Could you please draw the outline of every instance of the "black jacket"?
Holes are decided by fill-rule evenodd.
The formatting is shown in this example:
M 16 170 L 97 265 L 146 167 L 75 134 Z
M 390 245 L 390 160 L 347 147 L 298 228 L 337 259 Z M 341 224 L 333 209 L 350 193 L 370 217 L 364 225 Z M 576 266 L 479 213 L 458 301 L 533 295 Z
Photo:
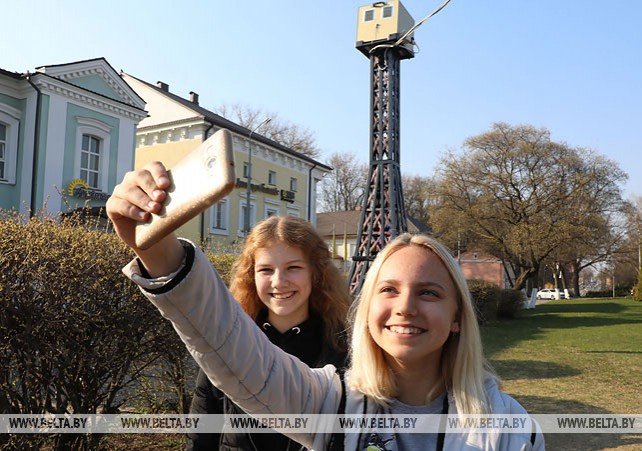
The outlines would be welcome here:
M 257 319 L 257 324 L 265 333 L 272 343 L 290 354 L 295 356 L 311 367 L 320 367 L 326 364 L 332 364 L 339 368 L 345 367 L 346 363 L 347 353 L 337 351 L 324 340 L 323 323 L 321 318 L 312 316 L 303 323 L 282 334 L 275 329 L 267 320 L 267 311 Z M 247 451 L 300 450 L 302 446 L 283 435 L 276 433 L 249 434 L 245 433 L 205 434 L 187 434 L 186 451 L 192 451 L 218 450 L 225 451 Z M 196 386 L 189 413 L 196 414 L 243 414 L 242 410 L 231 401 L 219 390 L 213 386 L 203 371 L 199 370 L 196 382 Z

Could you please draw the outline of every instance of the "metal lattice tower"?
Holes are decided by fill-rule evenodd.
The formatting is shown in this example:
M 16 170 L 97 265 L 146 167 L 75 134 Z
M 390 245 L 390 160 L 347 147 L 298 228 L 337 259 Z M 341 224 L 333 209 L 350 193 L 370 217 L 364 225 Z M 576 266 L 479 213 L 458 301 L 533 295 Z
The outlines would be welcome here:
M 370 263 L 381 249 L 393 238 L 407 230 L 407 219 L 403 199 L 400 166 L 400 121 L 399 114 L 400 60 L 409 57 L 403 48 L 391 47 L 381 47 L 369 52 L 371 67 L 371 110 L 370 157 L 368 178 L 369 182 L 364 198 L 358 232 L 358 244 L 349 275 L 351 294 L 356 295 L 360 290 Z

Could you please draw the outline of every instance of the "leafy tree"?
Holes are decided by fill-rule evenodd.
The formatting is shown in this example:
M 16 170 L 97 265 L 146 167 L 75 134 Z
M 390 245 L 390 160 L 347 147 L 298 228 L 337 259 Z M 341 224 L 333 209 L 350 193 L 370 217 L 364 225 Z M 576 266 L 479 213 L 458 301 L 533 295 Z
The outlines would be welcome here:
M 252 130 L 262 122 L 268 116 L 271 120 L 265 124 L 256 132 L 295 151 L 313 158 L 318 158 L 321 152 L 316 144 L 316 139 L 312 131 L 299 125 L 287 122 L 279 117 L 278 114 L 271 112 L 266 113 L 262 110 L 239 104 L 234 104 L 230 105 L 223 105 L 214 109 L 213 111 L 229 120 L 231 120 L 248 129 Z
M 537 277 L 542 263 L 553 258 L 555 253 L 578 245 L 578 240 L 595 238 L 602 225 L 612 226 L 612 219 L 622 208 L 621 192 L 618 183 L 626 179 L 626 175 L 613 162 L 586 149 L 572 148 L 566 144 L 551 141 L 548 130 L 525 125 L 513 126 L 498 122 L 487 132 L 467 139 L 464 144 L 464 151 L 459 154 L 452 152 L 443 158 L 436 182 L 435 190 L 438 201 L 431 218 L 431 225 L 435 231 L 448 237 L 452 241 L 455 234 L 463 230 L 467 239 L 477 246 L 502 258 L 516 276 L 513 285 L 515 289 L 537 286 Z M 582 260 L 599 253 L 599 249 L 586 248 L 574 256 Z
M 330 156 L 328 163 L 333 169 L 324 179 L 322 183 L 320 197 L 321 211 L 327 212 L 344 211 L 350 211 L 361 207 L 367 183 L 367 176 L 368 166 L 358 161 L 355 154 L 347 153 L 335 153 Z

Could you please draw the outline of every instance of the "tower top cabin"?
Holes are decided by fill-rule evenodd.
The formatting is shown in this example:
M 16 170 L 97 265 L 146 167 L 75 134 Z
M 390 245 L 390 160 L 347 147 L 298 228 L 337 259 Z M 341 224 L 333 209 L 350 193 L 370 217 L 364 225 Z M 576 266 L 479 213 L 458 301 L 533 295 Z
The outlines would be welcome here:
M 390 46 L 395 43 L 409 31 L 415 24 L 414 20 L 399 0 L 391 0 L 389 1 L 379 1 L 360 7 L 358 15 L 356 48 L 363 53 L 366 57 L 370 57 L 370 53 L 373 48 L 379 46 Z M 414 58 L 413 42 L 415 33 L 411 33 L 397 46 L 401 59 Z

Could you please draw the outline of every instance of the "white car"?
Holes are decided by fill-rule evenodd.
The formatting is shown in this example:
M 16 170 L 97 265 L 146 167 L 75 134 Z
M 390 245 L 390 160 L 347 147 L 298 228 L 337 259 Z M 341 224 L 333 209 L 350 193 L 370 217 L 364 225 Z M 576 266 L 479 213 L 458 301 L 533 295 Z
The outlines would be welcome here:
M 559 291 L 561 290 L 549 289 L 542 289 L 537 292 L 537 299 L 539 300 L 543 299 L 552 300 L 556 300 L 564 298 L 564 293 Z

